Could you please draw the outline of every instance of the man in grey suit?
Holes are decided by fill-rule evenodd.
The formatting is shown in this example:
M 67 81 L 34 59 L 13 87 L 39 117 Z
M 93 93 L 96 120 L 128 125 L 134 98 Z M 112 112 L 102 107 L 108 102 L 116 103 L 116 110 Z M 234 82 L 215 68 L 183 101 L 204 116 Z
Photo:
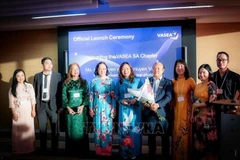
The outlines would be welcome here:
M 149 78 L 149 80 L 153 89 L 155 103 L 150 104 L 148 103 L 142 104 L 145 106 L 143 112 L 143 117 L 145 118 L 145 122 L 147 122 L 148 134 L 149 159 L 155 159 L 156 151 L 156 138 L 157 134 L 161 134 L 162 148 L 162 154 L 164 159 L 168 159 L 170 158 L 169 151 L 170 144 L 169 137 L 169 127 L 168 129 L 169 123 L 169 116 L 170 108 L 169 104 L 172 98 L 173 89 L 172 85 L 172 81 L 164 77 L 163 76 L 163 75 L 165 68 L 163 64 L 159 62 L 155 62 L 152 68 L 153 70 L 153 77 Z
M 62 79 L 60 74 L 56 72 L 52 71 L 53 66 L 51 57 L 45 57 L 41 60 L 42 68 L 43 66 L 43 71 L 38 73 L 34 76 L 34 87 L 36 99 L 37 113 L 38 120 L 40 133 L 40 151 L 45 152 L 47 148 L 47 126 L 48 120 L 50 121 L 51 129 L 51 147 L 53 152 L 56 152 L 58 147 L 58 138 L 59 134 L 58 129 L 58 109 L 61 108 L 61 103 Z

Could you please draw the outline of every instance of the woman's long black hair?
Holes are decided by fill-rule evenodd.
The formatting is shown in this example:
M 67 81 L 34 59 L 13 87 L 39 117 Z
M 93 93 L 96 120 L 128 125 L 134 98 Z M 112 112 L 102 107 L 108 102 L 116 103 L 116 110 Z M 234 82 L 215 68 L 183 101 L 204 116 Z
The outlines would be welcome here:
M 18 83 L 16 76 L 19 72 L 23 72 L 25 78 L 24 82 L 28 82 L 26 80 L 26 76 L 25 72 L 21 69 L 16 69 L 13 74 L 12 80 L 11 91 L 12 95 L 15 97 L 17 97 L 16 92 L 16 90 Z
M 178 61 L 177 59 L 174 65 L 174 79 L 177 80 L 178 79 L 178 75 L 176 71 L 177 62 L 178 63 L 183 64 L 185 69 L 184 76 L 186 80 L 190 77 L 190 72 L 186 62 L 184 62 L 186 61 L 182 59 L 178 59 Z

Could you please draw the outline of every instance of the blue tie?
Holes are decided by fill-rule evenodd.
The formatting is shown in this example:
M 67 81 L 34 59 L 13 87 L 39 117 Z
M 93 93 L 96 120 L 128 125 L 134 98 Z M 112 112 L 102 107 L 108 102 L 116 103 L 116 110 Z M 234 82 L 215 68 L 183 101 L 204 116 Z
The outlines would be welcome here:
M 158 87 L 157 84 L 157 80 L 155 78 L 153 86 L 154 95 L 155 93 L 156 95 Z

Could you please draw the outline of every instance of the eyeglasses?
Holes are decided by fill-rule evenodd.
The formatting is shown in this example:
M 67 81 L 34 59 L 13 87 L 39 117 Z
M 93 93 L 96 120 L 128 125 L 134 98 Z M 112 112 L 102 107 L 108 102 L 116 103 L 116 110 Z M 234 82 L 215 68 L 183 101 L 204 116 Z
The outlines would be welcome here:
M 227 59 L 218 59 L 215 61 L 219 62 L 223 62 L 223 63 L 229 60 Z

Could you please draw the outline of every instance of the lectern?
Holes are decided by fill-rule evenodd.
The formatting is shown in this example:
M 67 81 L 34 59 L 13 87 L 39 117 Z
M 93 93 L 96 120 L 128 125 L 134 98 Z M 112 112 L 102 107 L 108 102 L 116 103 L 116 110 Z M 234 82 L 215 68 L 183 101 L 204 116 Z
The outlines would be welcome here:
M 236 114 L 233 114 L 221 113 L 220 134 L 220 159 L 223 160 L 239 160 L 240 158 L 240 115 Z M 217 104 L 237 106 L 240 107 L 240 103 L 232 102 L 231 100 L 227 100 L 223 99 L 225 100 L 217 100 L 212 103 Z

